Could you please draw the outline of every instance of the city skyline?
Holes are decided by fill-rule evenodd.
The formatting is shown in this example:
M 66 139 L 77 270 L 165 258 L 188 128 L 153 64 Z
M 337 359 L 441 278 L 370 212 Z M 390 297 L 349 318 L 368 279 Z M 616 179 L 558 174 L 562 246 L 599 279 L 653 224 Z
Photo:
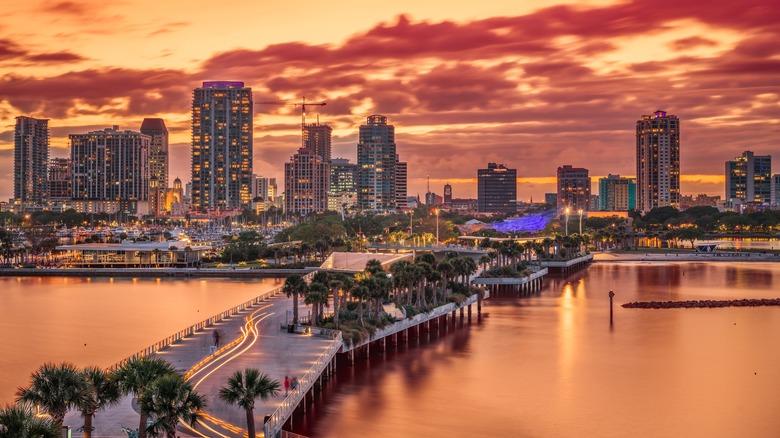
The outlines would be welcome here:
M 69 156 L 68 134 L 79 134 L 115 125 L 137 127 L 147 117 L 163 118 L 170 131 L 170 177 L 190 182 L 190 94 L 201 82 L 221 79 L 243 81 L 254 90 L 255 101 L 308 98 L 329 103 L 311 112 L 333 127 L 333 155 L 354 160 L 359 126 L 369 114 L 384 114 L 395 124 L 398 148 L 409 167 L 408 195 L 423 194 L 428 173 L 435 193 L 450 182 L 455 198 L 476 197 L 475 170 L 491 160 L 519 170 L 518 198 L 540 200 L 555 188 L 555 168 L 567 164 L 590 169 L 592 179 L 614 174 L 635 177 L 634 124 L 639 116 L 661 109 L 678 116 L 684 126 L 681 153 L 681 193 L 724 195 L 723 163 L 747 149 L 762 155 L 778 155 L 777 98 L 780 86 L 772 74 L 780 68 L 776 45 L 778 13 L 768 2 L 719 3 L 670 5 L 659 12 L 652 1 L 565 7 L 551 1 L 523 4 L 491 2 L 476 9 L 461 1 L 446 10 L 401 1 L 366 11 L 358 2 L 337 2 L 353 12 L 340 16 L 321 5 L 305 5 L 323 10 L 301 19 L 293 3 L 254 14 L 264 30 L 246 38 L 247 29 L 230 29 L 210 40 L 186 43 L 214 18 L 170 3 L 139 18 L 127 12 L 146 4 L 93 6 L 68 2 L 13 5 L 2 20 L 6 36 L 0 42 L 0 66 L 6 85 L 0 90 L 0 184 L 13 188 L 13 120 L 18 115 L 50 119 L 52 158 Z M 281 179 L 285 162 L 300 146 L 300 128 L 295 108 L 254 105 L 254 173 Z M 31 36 L 23 26 L 33 14 L 48 25 Z M 151 43 L 160 56 L 140 56 Z M 325 17 L 330 26 L 311 26 Z M 260 6 L 245 5 L 248 14 Z M 13 197 L 7 188 L 0 199 Z

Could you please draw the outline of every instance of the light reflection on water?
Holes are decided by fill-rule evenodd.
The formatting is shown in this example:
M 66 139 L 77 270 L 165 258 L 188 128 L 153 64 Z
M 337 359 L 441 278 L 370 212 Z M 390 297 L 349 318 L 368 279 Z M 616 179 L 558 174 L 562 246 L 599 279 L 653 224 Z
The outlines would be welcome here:
M 502 296 L 486 300 L 484 322 L 420 342 L 420 346 L 393 351 L 351 368 L 342 367 L 339 376 L 327 384 L 324 398 L 294 430 L 305 435 L 321 437 L 411 436 L 616 436 L 775 436 L 780 427 L 778 392 L 780 388 L 780 311 L 779 307 L 668 310 L 622 309 L 620 303 L 638 300 L 780 298 L 780 266 L 768 263 L 633 263 L 615 264 L 599 263 L 565 279 L 549 279 L 541 296 L 525 298 Z M 615 290 L 615 325 L 610 331 L 608 290 Z
M 237 280 L 219 279 L 89 278 L 5 277 L 0 279 L 0 405 L 12 402 L 16 388 L 27 384 L 32 371 L 46 361 L 69 361 L 81 366 L 89 365 L 108 366 L 186 327 L 248 300 L 282 284 L 280 279 Z

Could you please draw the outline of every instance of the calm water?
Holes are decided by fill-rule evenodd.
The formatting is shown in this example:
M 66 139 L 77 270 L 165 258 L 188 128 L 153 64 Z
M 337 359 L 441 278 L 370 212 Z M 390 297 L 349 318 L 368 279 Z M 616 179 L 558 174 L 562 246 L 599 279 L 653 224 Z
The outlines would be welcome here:
M 283 280 L 273 279 L 235 281 L 219 279 L 166 279 L 0 278 L 0 384 L 0 405 L 11 402 L 17 387 L 27 384 L 31 372 L 46 361 L 70 361 L 80 366 L 89 365 L 108 366 L 188 326 L 257 296 L 268 290 L 281 285 Z
M 776 437 L 780 429 L 780 307 L 751 308 L 651 310 L 620 308 L 619 303 L 636 300 L 718 299 L 780 297 L 780 265 L 751 263 L 621 264 L 599 263 L 568 279 L 551 279 L 539 297 L 522 298 L 504 297 L 487 300 L 484 310 L 488 313 L 483 322 L 365 362 L 353 368 L 341 368 L 339 376 L 328 384 L 322 402 L 296 428 L 296 432 L 316 437 L 418 436 L 469 436 L 520 437 L 597 436 Z M 610 330 L 607 291 L 616 291 L 615 324 Z

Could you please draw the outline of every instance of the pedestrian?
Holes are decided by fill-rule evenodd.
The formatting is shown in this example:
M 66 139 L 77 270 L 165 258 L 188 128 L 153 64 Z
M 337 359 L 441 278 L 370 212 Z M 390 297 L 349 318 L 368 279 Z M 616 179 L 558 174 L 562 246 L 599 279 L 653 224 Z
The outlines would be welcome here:
M 293 376 L 291 382 L 291 389 L 293 390 L 297 389 L 298 385 L 298 380 L 296 376 Z
M 219 343 L 220 337 L 219 333 L 217 329 L 215 329 L 213 333 L 214 342 L 214 346 L 218 348 L 219 347 Z
M 284 384 L 285 396 L 287 396 L 288 395 L 290 386 L 290 382 L 287 375 L 286 377 L 285 375 L 283 386 Z

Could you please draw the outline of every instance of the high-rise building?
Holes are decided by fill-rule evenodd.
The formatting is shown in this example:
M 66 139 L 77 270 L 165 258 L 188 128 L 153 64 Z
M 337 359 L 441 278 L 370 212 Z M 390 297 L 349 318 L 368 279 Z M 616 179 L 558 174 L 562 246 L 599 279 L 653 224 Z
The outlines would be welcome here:
M 353 207 L 357 202 L 357 173 L 358 169 L 356 164 L 350 163 L 348 159 L 336 158 L 331 160 L 330 171 L 330 187 L 328 193 L 328 210 L 335 211 L 347 210 Z
M 14 134 L 14 201 L 22 205 L 42 203 L 46 197 L 47 183 L 47 170 L 49 158 L 49 136 L 48 119 L 38 119 L 19 115 L 16 119 Z
M 452 202 L 452 186 L 448 183 L 444 185 L 443 192 L 443 204 L 448 207 L 451 206 Z
M 273 203 L 278 205 L 277 203 L 277 199 L 280 195 L 278 190 L 278 186 L 276 180 L 276 178 L 269 178 L 268 187 L 268 194 L 269 200 Z
M 193 91 L 192 114 L 192 207 L 198 211 L 235 209 L 250 205 L 251 197 L 253 146 L 253 107 L 252 90 L 241 82 L 214 81 L 216 82 L 203 82 L 203 86 Z
M 545 204 L 547 204 L 553 206 L 557 206 L 557 193 L 545 193 Z
M 71 199 L 72 195 L 71 184 L 71 162 L 69 158 L 54 158 L 50 160 L 48 172 L 48 199 L 52 201 L 62 201 Z
M 149 171 L 150 177 L 156 177 L 162 188 L 168 188 L 169 172 L 169 148 L 168 131 L 162 118 L 145 118 L 142 123 L 140 133 L 147 135 L 151 138 L 149 153 Z
M 487 212 L 516 213 L 517 186 L 517 170 L 508 168 L 502 164 L 488 163 L 487 169 L 478 169 L 478 212 Z
M 588 169 L 580 168 L 575 168 L 570 165 L 564 165 L 557 169 L 557 203 L 558 209 L 562 211 L 566 208 L 570 208 L 571 213 L 579 210 L 590 211 L 591 185 L 591 181 Z
M 746 151 L 739 157 L 725 162 L 726 192 L 725 200 L 733 205 L 748 202 L 754 202 L 769 203 L 771 198 L 771 159 L 770 155 L 756 156 L 752 151 Z
M 285 199 L 287 211 L 304 215 L 314 212 L 323 212 L 328 208 L 327 195 L 330 185 L 329 162 L 330 164 L 331 136 L 332 129 L 328 126 L 317 123 L 303 126 L 303 145 L 285 166 Z
M 268 186 L 269 180 L 267 177 L 263 177 L 259 175 L 253 175 L 252 192 L 252 199 L 261 198 L 265 201 L 270 201 L 268 198 Z
M 394 133 L 394 125 L 387 125 L 387 117 L 376 114 L 368 117 L 366 125 L 361 125 L 359 129 L 359 141 L 357 147 L 358 181 L 358 207 L 365 210 L 387 211 L 395 209 L 398 203 L 397 178 L 396 165 L 398 161 Z
M 643 115 L 641 119 L 636 122 L 637 209 L 642 212 L 646 212 L 654 208 L 668 206 L 680 208 L 680 121 L 675 115 L 669 115 L 664 111 L 659 110 L 650 115 Z
M 775 174 L 772 176 L 771 195 L 771 205 L 773 209 L 780 209 L 780 174 Z
M 84 134 L 73 134 L 69 136 L 71 143 L 71 164 L 72 196 L 73 200 L 96 201 L 119 201 L 125 203 L 121 208 L 135 213 L 138 208 L 138 202 L 147 202 L 149 189 L 148 152 L 151 140 L 149 136 L 129 130 L 120 131 L 118 125 L 99 131 L 95 131 Z
M 634 178 L 620 177 L 620 175 L 615 175 L 609 174 L 608 177 L 599 179 L 599 203 L 598 210 L 605 211 L 627 211 L 636 208 L 636 181 Z
M 407 196 L 408 172 L 407 163 L 398 161 L 398 157 L 396 155 L 395 171 L 396 199 L 395 203 L 397 208 L 404 208 L 408 206 Z

